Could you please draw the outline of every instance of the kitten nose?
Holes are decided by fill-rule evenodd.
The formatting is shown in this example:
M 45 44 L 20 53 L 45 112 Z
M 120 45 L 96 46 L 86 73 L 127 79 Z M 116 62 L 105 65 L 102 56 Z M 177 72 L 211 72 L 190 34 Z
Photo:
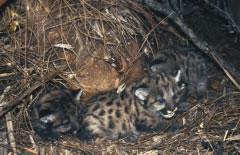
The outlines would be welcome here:
M 172 104 L 168 103 L 166 107 L 167 110 L 171 111 L 175 111 L 176 107 Z

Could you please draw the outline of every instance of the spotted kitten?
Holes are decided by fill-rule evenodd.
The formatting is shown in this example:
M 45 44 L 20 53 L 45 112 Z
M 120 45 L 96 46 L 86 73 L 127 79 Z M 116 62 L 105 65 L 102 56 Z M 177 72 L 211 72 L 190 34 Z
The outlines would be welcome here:
M 179 70 L 176 76 L 170 76 L 163 74 L 156 76 L 148 76 L 141 80 L 142 81 L 135 82 L 128 86 L 120 93 L 116 93 L 116 90 L 111 91 L 96 95 L 96 96 L 89 100 L 84 104 L 79 104 L 82 91 L 62 90 L 55 90 L 43 95 L 33 107 L 32 124 L 36 132 L 41 136 L 50 139 L 53 137 L 68 133 L 74 133 L 79 136 L 80 139 L 88 141 L 97 138 L 102 138 L 114 140 L 121 138 L 126 138 L 126 140 L 135 141 L 140 134 L 144 132 L 152 132 L 166 127 L 167 119 L 173 117 L 177 109 L 177 105 L 180 101 L 181 97 L 185 92 L 184 85 L 179 85 L 178 83 L 181 72 Z
M 195 50 L 191 48 L 172 48 L 170 49 L 162 50 L 154 57 L 152 62 L 150 64 L 150 70 L 155 74 L 162 74 L 163 72 L 169 75 L 173 75 L 173 76 L 180 70 L 181 72 L 180 79 L 179 83 L 184 83 L 188 93 L 198 98 L 199 99 L 203 98 L 206 94 L 207 86 L 207 80 L 208 82 L 207 75 L 208 69 L 207 62 L 207 58 L 199 51 Z

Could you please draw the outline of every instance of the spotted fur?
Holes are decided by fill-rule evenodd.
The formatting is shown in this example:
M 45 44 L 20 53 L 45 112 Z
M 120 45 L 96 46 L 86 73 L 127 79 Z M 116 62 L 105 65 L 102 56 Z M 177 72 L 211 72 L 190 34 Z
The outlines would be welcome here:
M 125 88 L 121 93 L 116 93 L 116 90 L 96 95 L 96 96 L 89 100 L 84 104 L 79 104 L 80 100 L 81 92 L 77 93 L 75 91 L 65 90 L 55 90 L 43 95 L 33 107 L 33 119 L 32 123 L 35 130 L 38 134 L 44 137 L 50 137 L 57 136 L 68 133 L 76 133 L 81 140 L 91 140 L 97 138 L 115 139 L 124 138 L 131 141 L 136 139 L 141 132 L 151 132 L 163 127 L 165 120 L 174 116 L 176 109 L 175 103 L 177 103 L 179 99 L 178 95 L 184 92 L 184 86 L 179 86 L 175 84 L 179 81 L 180 70 L 177 75 L 174 77 L 163 74 L 160 76 L 148 76 L 140 81 L 133 83 Z
M 207 58 L 199 51 L 195 50 L 191 48 L 170 48 L 172 49 L 168 49 L 160 51 L 159 52 L 154 58 L 150 65 L 150 69 L 153 73 L 158 74 L 162 74 L 162 71 L 163 72 L 169 75 L 174 75 L 176 74 L 179 69 L 181 72 L 180 82 L 185 84 L 187 89 L 188 93 L 198 98 L 199 99 L 203 98 L 206 94 L 207 84 L 207 71 L 208 73 Z

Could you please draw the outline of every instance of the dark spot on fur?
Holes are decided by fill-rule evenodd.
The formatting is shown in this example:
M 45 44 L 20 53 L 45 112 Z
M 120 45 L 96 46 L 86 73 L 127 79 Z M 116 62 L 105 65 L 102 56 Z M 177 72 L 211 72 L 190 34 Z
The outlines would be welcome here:
M 113 109 L 109 109 L 108 112 L 110 115 L 113 111 Z
M 125 120 L 122 124 L 122 128 L 125 132 L 127 129 L 125 122 Z
M 98 108 L 99 110 L 100 105 L 98 104 L 93 108 L 92 112 L 95 112 Z
M 132 98 L 130 98 L 129 101 L 129 105 L 133 104 L 132 103 Z
M 99 120 L 102 127 L 103 125 L 104 127 L 104 120 L 102 121 L 103 120 Z
M 86 128 L 89 126 L 89 122 L 85 122 L 81 125 L 85 126 L 83 127 Z
M 127 106 L 125 106 L 124 110 L 128 115 L 129 111 L 129 110 Z
M 103 116 L 105 114 L 105 110 L 102 109 L 99 113 L 99 116 Z
M 104 97 L 101 97 L 97 100 L 102 101 L 106 100 L 106 96 L 102 96 Z
M 120 118 L 121 116 L 120 110 L 116 110 L 116 114 L 115 112 L 117 118 Z
M 117 107 L 121 107 L 121 103 L 120 102 L 116 102 Z
M 79 133 L 79 137 L 78 138 L 83 141 L 88 141 L 95 140 L 96 136 L 95 134 L 92 134 L 92 132 L 86 128 L 83 128 Z
M 127 95 L 125 91 L 123 91 L 120 95 L 120 99 L 123 100 L 127 97 Z
M 115 128 L 115 124 L 113 120 L 110 120 L 108 125 L 109 125 L 110 130 L 111 129 Z
M 95 115 L 91 115 L 96 119 L 99 120 L 99 117 Z
M 107 106 L 111 106 L 113 103 L 114 102 L 110 101 L 106 103 Z

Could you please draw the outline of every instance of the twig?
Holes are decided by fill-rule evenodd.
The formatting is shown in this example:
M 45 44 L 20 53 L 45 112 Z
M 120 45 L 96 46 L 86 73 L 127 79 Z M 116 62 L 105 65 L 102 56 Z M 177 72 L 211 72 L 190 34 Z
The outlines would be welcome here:
M 0 76 L 1 78 L 6 77 L 13 76 L 11 75 L 16 75 L 16 73 L 1 73 Z
M 29 138 L 31 142 L 35 152 L 37 152 L 37 146 L 34 140 L 32 135 L 30 133 Z
M 10 145 L 11 146 L 14 153 L 14 155 L 17 155 L 17 152 L 15 138 L 13 132 L 14 132 L 12 119 L 11 114 L 12 113 L 7 113 L 6 116 L 6 123 L 8 131 L 8 137 Z M 3 101 L 6 94 L 10 91 L 11 87 L 9 86 L 7 87 L 6 87 L 3 93 L 0 97 L 0 103 L 3 104 L 7 104 L 7 103 Z
M 4 155 L 7 155 L 8 154 L 7 149 L 8 143 L 6 131 L 4 131 L 0 133 L 0 141 L 1 141 L 0 145 L 1 143 L 0 148 L 0 153 Z M 5 93 L 7 89 L 8 92 L 8 88 L 10 91 L 10 87 L 8 87 L 4 90 L 3 94 L 0 96 L 0 110 L 2 110 L 2 106 L 5 106 L 6 104 L 6 102 L 2 102 L 3 99 L 5 94 L 4 91 Z
M 233 68 L 231 64 L 225 62 L 224 60 L 213 47 L 209 46 L 208 43 L 202 40 L 194 34 L 194 32 L 184 24 L 182 20 L 175 14 L 171 16 L 169 16 L 169 19 L 177 25 L 182 31 L 190 41 L 192 41 L 193 44 L 204 53 L 218 64 L 229 78 L 240 91 L 240 74 L 237 70 Z M 167 16 L 173 12 L 173 11 L 168 5 L 159 3 L 155 0 L 136 0 L 139 2 L 154 10 L 155 11 Z
M 11 113 L 7 113 L 6 116 L 6 121 L 8 132 L 8 136 L 10 145 L 14 153 L 14 155 L 17 155 L 17 152 L 15 138 L 13 133 L 14 133 L 12 118 Z

